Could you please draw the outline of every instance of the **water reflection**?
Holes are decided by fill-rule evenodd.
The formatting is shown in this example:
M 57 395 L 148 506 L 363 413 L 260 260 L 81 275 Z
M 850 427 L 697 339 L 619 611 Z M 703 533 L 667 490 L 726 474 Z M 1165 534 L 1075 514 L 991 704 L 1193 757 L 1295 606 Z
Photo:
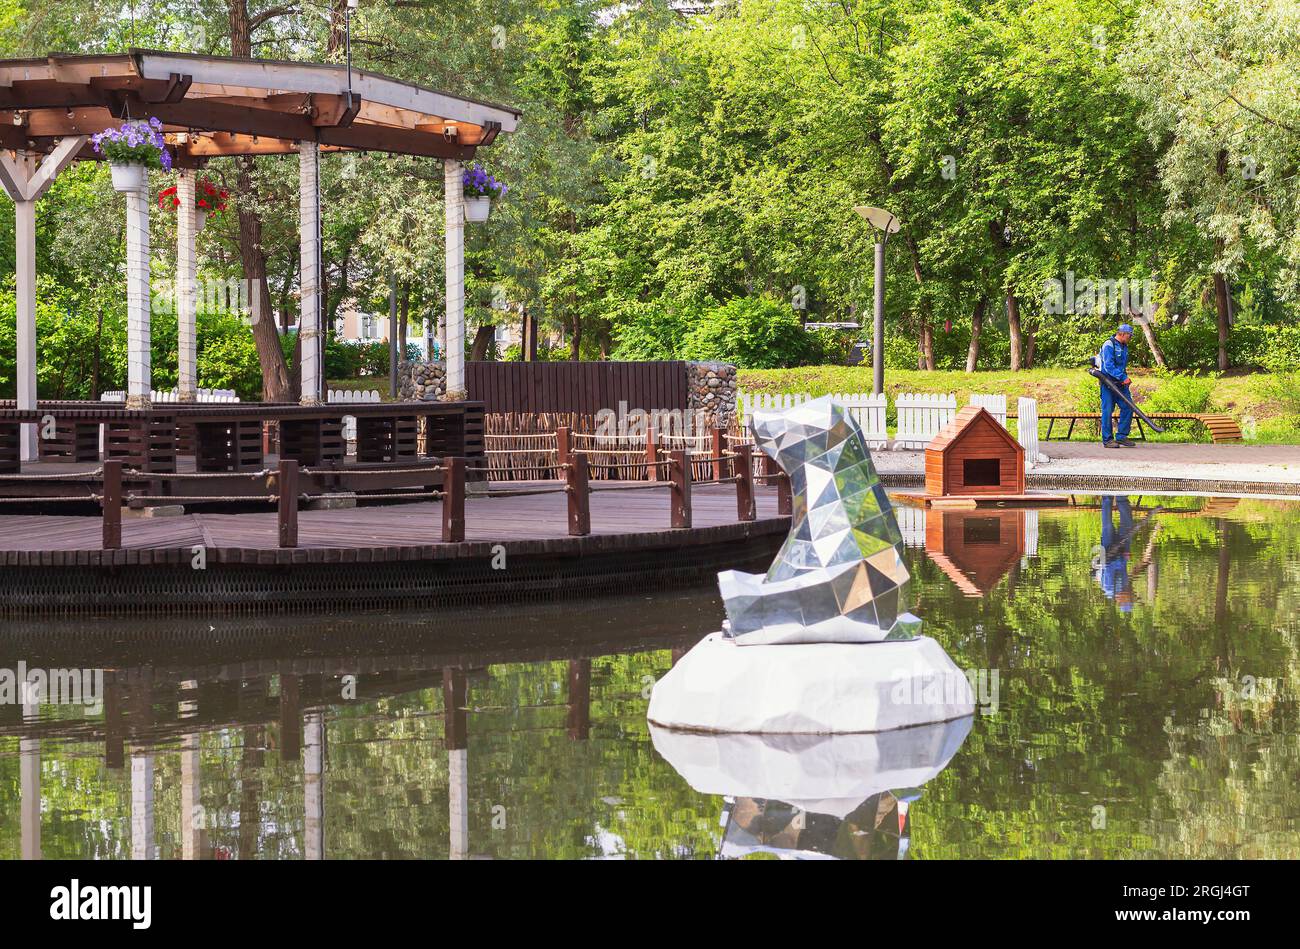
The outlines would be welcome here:
M 995 511 L 997 536 L 984 511 L 950 512 L 909 525 L 913 608 L 962 669 L 1000 672 L 997 713 L 977 716 L 949 758 L 939 742 L 929 765 L 882 767 L 882 752 L 799 749 L 792 768 L 770 764 L 780 748 L 760 748 L 762 767 L 742 770 L 716 748 L 700 759 L 731 782 L 703 783 L 650 733 L 645 720 L 647 686 L 723 618 L 714 590 L 660 592 L 582 603 L 354 616 L 0 623 L 0 669 L 90 667 L 103 671 L 103 709 L 0 698 L 0 857 L 217 859 L 718 857 L 747 855 L 973 857 L 1300 857 L 1300 566 L 1300 504 L 1131 497 L 1126 575 L 1134 606 L 1128 613 L 1104 594 L 1094 563 L 1103 545 L 1103 498 L 1079 498 L 1069 510 Z M 1111 500 L 1112 541 L 1124 535 L 1119 500 Z M 960 583 L 931 553 L 946 555 L 964 581 Z
M 725 798 L 721 824 L 725 829 L 718 854 L 725 858 L 748 857 L 760 853 L 784 858 L 901 859 L 909 853 L 909 805 L 920 797 L 920 788 L 941 773 L 968 736 L 974 719 L 969 716 L 953 721 L 874 734 L 789 735 L 704 734 L 675 731 L 649 725 L 655 749 L 696 791 Z

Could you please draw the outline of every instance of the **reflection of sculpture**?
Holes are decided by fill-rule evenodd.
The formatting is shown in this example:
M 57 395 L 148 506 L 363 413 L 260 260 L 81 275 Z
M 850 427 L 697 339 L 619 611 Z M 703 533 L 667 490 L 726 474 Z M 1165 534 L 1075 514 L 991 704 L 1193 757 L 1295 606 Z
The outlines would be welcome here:
M 919 788 L 941 773 L 971 731 L 971 716 L 951 721 L 875 734 L 837 735 L 763 735 L 686 733 L 650 726 L 654 747 L 696 791 L 726 797 L 721 857 L 742 857 L 760 852 L 785 857 L 868 859 L 902 858 L 908 853 L 909 805 L 920 797 Z
M 873 642 L 888 639 L 907 639 L 919 632 L 920 620 L 905 611 L 901 600 L 909 574 L 900 554 L 902 537 L 858 424 L 843 406 L 825 397 L 780 412 L 755 412 L 751 423 L 758 447 L 775 460 L 790 477 L 794 503 L 790 534 L 765 577 L 728 570 L 718 577 L 729 620 L 728 635 L 741 645 L 782 643 Z
M 723 812 L 724 831 L 719 856 L 724 859 L 744 858 L 760 853 L 786 858 L 820 859 L 827 858 L 863 860 L 905 858 L 910 841 L 909 802 L 886 791 L 868 798 L 842 818 L 816 813 L 809 813 L 782 801 L 743 797 L 728 801 Z

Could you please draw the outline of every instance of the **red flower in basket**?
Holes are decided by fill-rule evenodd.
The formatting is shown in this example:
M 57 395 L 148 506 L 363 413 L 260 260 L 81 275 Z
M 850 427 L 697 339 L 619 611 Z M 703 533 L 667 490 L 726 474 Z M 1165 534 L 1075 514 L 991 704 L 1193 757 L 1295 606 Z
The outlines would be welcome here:
M 209 179 L 204 179 L 196 184 L 195 195 L 195 208 L 210 218 L 225 211 L 227 207 L 228 191 L 219 189 Z M 180 206 L 177 186 L 172 186 L 159 193 L 158 202 L 159 208 L 174 210 Z

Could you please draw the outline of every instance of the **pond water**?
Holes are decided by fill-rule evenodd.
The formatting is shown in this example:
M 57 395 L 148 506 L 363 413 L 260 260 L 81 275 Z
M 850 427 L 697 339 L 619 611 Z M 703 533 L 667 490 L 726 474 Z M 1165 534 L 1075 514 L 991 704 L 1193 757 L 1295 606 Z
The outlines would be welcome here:
M 1300 503 L 1148 496 L 1128 499 L 1081 498 L 1067 510 L 902 513 L 914 611 L 977 685 L 982 709 L 971 719 L 902 737 L 740 745 L 706 737 L 684 745 L 647 728 L 649 685 L 723 616 L 714 590 L 652 591 L 616 599 L 424 614 L 0 624 L 0 669 L 102 668 L 102 689 L 88 669 L 80 704 L 65 703 L 0 704 L 0 856 L 130 858 L 635 858 L 799 855 L 868 858 L 1300 857 L 1300 683 Z M 771 766 L 794 771 L 799 788 L 781 801 L 762 783 Z M 700 779 L 702 760 L 723 784 Z M 863 776 L 850 794 L 839 779 Z

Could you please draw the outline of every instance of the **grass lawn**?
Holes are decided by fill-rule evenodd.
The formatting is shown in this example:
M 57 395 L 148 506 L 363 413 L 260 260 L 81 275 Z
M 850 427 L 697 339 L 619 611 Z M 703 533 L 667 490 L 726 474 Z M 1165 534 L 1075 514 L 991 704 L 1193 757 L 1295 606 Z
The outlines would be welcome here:
M 972 393 L 1007 394 L 1010 412 L 1021 395 L 1037 399 L 1040 412 L 1077 412 L 1094 410 L 1098 384 L 1082 369 L 1034 369 L 1017 372 L 1003 371 L 980 372 L 899 370 L 886 369 L 885 386 L 891 405 L 899 393 L 956 393 L 959 406 L 967 403 Z M 1227 413 L 1240 422 L 1249 442 L 1253 418 L 1255 442 L 1300 444 L 1300 391 L 1289 400 L 1278 398 L 1279 378 L 1265 373 L 1244 373 L 1205 378 L 1213 382 L 1209 410 Z M 740 391 L 755 393 L 808 393 L 812 395 L 871 392 L 872 375 L 870 366 L 817 366 L 775 370 L 740 370 L 738 377 Z M 1132 372 L 1132 387 L 1139 406 L 1161 387 L 1171 384 L 1170 377 L 1139 369 Z M 1076 426 L 1075 438 L 1086 440 L 1097 437 L 1091 426 Z M 1186 442 L 1190 431 L 1169 432 L 1164 438 Z M 1198 438 L 1208 441 L 1201 426 L 1195 426 Z
M 367 376 L 358 378 L 337 380 L 332 379 L 327 381 L 327 390 L 378 391 L 381 401 L 386 402 L 390 401 L 390 381 L 388 375 L 382 376 Z

